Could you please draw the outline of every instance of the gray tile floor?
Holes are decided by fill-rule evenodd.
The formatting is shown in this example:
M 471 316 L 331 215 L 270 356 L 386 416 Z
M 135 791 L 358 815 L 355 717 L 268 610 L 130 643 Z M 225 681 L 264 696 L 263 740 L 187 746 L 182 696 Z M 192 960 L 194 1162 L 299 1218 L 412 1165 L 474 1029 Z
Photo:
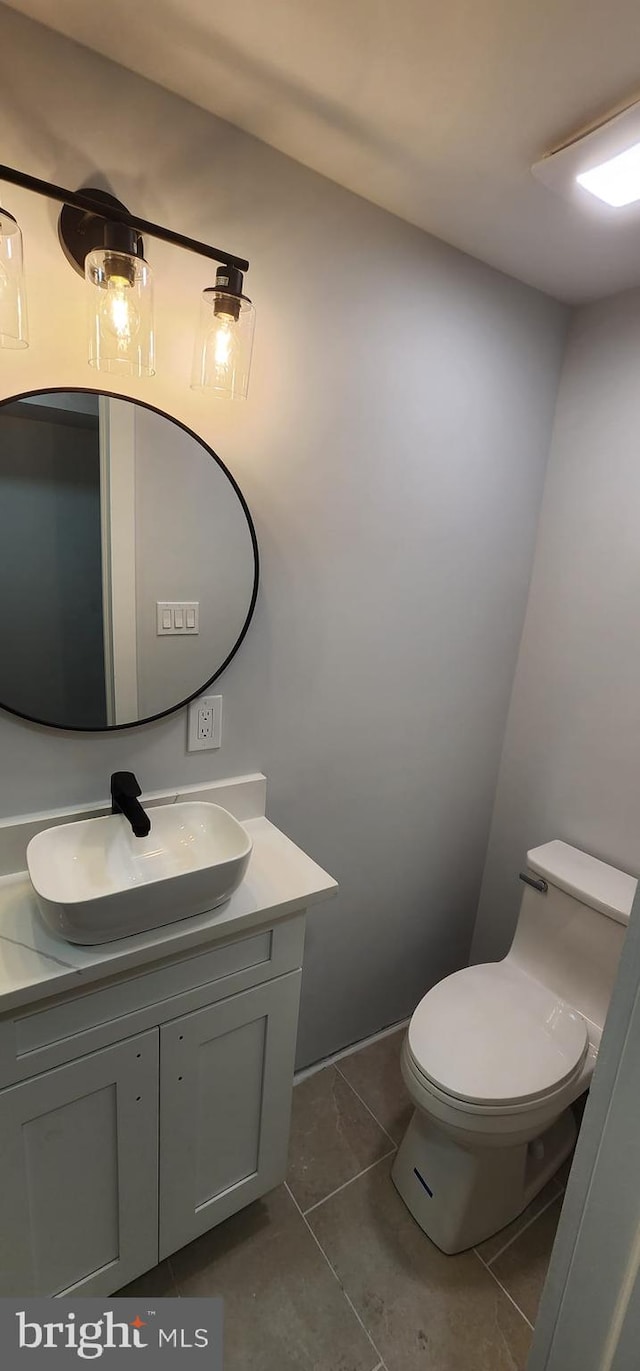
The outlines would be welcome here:
M 388 1172 L 411 1111 L 398 1067 L 403 1030 L 399 1030 L 304 1079 L 295 1089 L 288 1178 L 281 1188 L 226 1221 L 126 1289 L 126 1293 L 193 1296 L 222 1295 L 225 1302 L 225 1371 L 381 1371 L 524 1371 L 561 1205 L 565 1175 L 553 1181 L 517 1221 L 474 1251 L 446 1258 L 414 1223 L 394 1188 Z

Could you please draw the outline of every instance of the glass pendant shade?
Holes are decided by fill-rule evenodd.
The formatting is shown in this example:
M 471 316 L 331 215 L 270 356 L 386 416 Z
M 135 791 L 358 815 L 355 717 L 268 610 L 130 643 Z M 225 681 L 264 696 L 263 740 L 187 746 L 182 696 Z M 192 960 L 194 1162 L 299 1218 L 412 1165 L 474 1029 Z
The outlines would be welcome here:
M 193 389 L 209 389 L 220 398 L 243 399 L 247 397 L 255 321 L 255 308 L 247 297 L 211 287 L 204 290 L 201 300 L 199 325 L 195 343 L 191 385 Z
M 85 259 L 85 274 L 87 293 L 89 363 L 102 372 L 138 377 L 149 376 L 155 374 L 155 348 L 153 302 L 153 275 L 144 258 L 110 248 L 91 251 Z
M 28 345 L 28 330 L 25 286 L 23 268 L 22 234 L 14 217 L 0 207 L 0 346 L 9 349 L 25 349 Z

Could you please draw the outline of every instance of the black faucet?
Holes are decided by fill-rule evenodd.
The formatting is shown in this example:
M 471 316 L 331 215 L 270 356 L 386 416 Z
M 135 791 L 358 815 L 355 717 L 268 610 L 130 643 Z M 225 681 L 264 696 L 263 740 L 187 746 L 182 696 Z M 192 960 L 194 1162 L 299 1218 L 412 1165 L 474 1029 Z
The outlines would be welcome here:
M 149 817 L 137 799 L 141 794 L 141 788 L 134 774 L 130 772 L 117 772 L 112 774 L 110 783 L 112 803 L 112 813 L 122 813 L 130 822 L 134 835 L 140 838 L 145 837 L 150 833 L 151 823 Z

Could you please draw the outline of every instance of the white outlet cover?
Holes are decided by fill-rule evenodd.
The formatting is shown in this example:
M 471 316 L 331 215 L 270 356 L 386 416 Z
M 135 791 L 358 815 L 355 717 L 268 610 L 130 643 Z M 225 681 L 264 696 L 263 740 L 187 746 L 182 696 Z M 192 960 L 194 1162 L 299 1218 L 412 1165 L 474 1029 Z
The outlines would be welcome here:
M 222 725 L 222 696 L 199 696 L 188 705 L 187 750 L 190 752 L 215 749 L 221 747 Z M 202 709 L 212 709 L 213 723 L 210 737 L 202 738 L 200 734 L 200 714 Z

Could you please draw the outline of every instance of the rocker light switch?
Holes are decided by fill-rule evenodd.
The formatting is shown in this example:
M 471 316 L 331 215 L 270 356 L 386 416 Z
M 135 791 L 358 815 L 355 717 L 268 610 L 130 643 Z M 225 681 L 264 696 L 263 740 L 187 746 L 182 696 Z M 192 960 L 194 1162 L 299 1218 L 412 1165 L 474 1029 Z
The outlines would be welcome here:
M 157 602 L 156 607 L 157 636 L 176 635 L 191 635 L 199 633 L 199 602 Z

